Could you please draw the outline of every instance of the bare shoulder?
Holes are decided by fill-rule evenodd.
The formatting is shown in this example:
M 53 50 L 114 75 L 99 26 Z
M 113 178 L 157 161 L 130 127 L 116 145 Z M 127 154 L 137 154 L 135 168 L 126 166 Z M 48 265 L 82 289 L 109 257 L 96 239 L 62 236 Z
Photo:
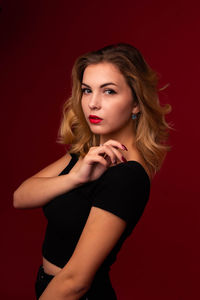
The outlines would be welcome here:
M 46 167 L 41 170 L 32 176 L 33 177 L 51 177 L 58 176 L 61 171 L 68 165 L 72 157 L 70 154 L 71 153 L 67 153 L 60 158 Z

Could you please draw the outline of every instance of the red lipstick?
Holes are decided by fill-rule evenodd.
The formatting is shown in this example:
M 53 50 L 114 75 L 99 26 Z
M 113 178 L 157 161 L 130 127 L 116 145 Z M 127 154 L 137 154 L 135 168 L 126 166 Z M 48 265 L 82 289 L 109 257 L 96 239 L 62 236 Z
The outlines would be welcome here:
M 95 123 L 95 124 L 100 122 L 103 120 L 101 118 L 95 115 L 89 115 L 90 124 L 91 123 Z

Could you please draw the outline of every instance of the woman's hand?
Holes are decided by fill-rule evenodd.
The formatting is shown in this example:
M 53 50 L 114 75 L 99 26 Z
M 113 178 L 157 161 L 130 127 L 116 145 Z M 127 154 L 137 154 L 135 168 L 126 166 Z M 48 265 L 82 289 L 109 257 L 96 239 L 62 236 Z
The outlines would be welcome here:
M 127 150 L 125 146 L 115 140 L 109 140 L 102 145 L 94 147 L 91 147 L 85 157 L 77 162 L 73 168 L 71 169 L 69 173 L 73 173 L 76 177 L 76 178 L 80 183 L 84 183 L 98 179 L 108 168 L 111 164 L 116 164 L 119 159 L 120 162 L 124 162 L 126 161 L 119 150 L 117 149 L 126 150 Z

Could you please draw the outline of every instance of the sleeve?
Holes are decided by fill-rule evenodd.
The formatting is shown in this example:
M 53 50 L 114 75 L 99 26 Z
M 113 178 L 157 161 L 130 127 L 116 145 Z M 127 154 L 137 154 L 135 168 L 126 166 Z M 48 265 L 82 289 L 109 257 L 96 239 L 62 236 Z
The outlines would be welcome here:
M 110 168 L 100 177 L 92 196 L 92 206 L 98 207 L 114 214 L 126 221 L 128 224 L 132 225 L 137 223 L 142 214 L 146 204 L 149 198 L 150 186 L 150 182 L 147 175 L 142 166 L 138 164 L 126 165 L 128 164 L 121 164 Z

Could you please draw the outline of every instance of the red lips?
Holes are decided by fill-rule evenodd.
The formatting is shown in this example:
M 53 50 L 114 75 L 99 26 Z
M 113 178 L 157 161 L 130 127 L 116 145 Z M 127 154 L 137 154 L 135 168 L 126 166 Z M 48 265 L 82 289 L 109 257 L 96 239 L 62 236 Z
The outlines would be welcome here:
M 102 119 L 95 115 L 89 115 L 90 124 L 91 123 L 96 124 L 101 122 L 102 120 Z

